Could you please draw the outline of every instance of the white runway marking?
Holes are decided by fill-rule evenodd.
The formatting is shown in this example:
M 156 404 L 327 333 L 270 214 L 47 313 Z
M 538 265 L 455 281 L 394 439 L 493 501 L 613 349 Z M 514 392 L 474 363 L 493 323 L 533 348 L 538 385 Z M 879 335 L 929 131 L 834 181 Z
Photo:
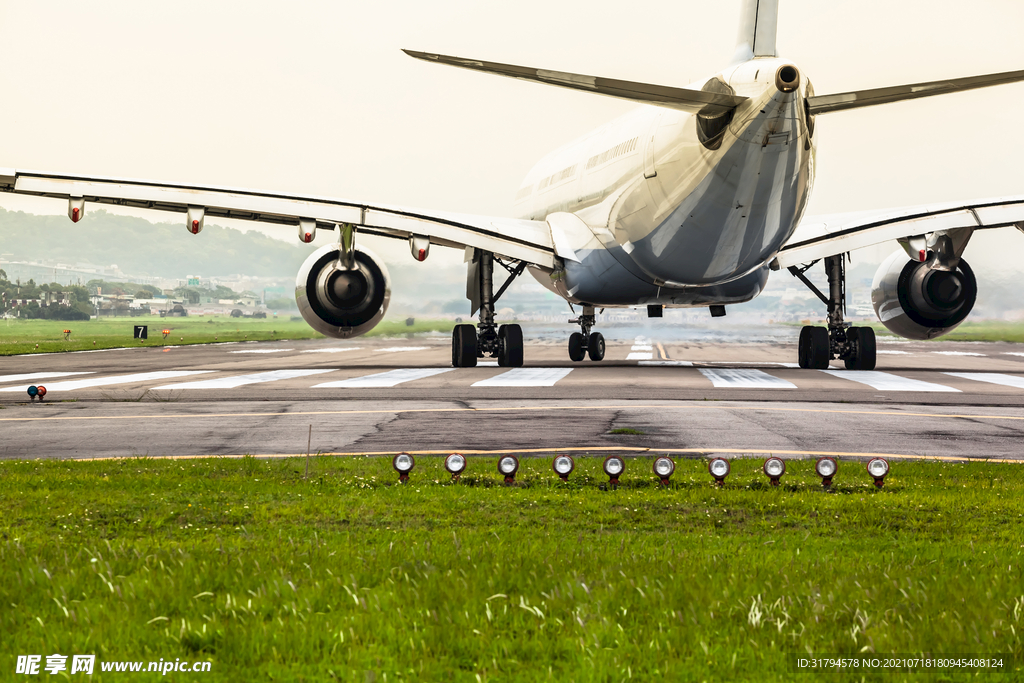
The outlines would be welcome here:
M 498 362 L 496 361 L 482 361 L 478 360 L 477 367 L 499 367 Z
M 206 389 L 235 388 L 244 385 L 276 381 L 329 372 L 332 369 L 322 369 L 312 370 L 305 369 L 301 370 L 279 370 L 190 382 L 154 387 L 159 390 L 171 389 L 175 390 L 184 389 Z
M 213 371 L 159 371 L 161 372 L 138 373 L 134 374 L 58 382 L 47 386 L 48 392 L 61 391 L 67 391 L 77 389 L 116 384 L 137 383 L 207 373 Z M 27 391 L 27 386 L 10 387 L 1 389 L 2 392 Z
M 627 355 L 626 360 L 651 360 L 653 357 L 653 353 L 649 352 L 631 352 Z
M 228 353 L 246 353 L 265 354 L 291 351 L 294 349 L 245 349 L 247 350 L 231 351 Z
M 756 388 L 779 389 L 794 389 L 797 387 L 789 382 L 767 374 L 762 371 L 754 369 L 709 369 L 703 368 L 698 370 L 712 382 L 715 388 Z
M 970 380 L 979 381 L 1022 389 L 1024 389 L 1024 377 L 997 373 L 969 373 L 947 372 L 945 374 Z
M 959 390 L 951 387 L 898 376 L 888 373 L 877 371 L 831 370 L 821 370 L 821 372 L 840 378 L 849 380 L 870 386 L 877 390 L 886 391 L 951 392 L 959 392 Z
M 636 344 L 631 347 L 631 351 L 652 351 L 653 347 L 649 344 Z
M 92 372 L 38 372 L 34 373 L 29 373 L 0 376 L 0 383 L 6 383 L 18 381 L 60 377 L 89 374 L 95 374 Z
M 1023 356 L 1024 356 L 1024 353 L 1018 352 L 1006 352 L 1006 355 Z
M 640 360 L 637 365 L 644 366 L 671 366 L 692 367 L 693 363 L 688 361 L 676 360 Z
M 910 352 L 895 350 L 877 350 L 876 352 L 877 354 L 896 355 L 910 355 Z
M 516 368 L 491 378 L 474 383 L 473 387 L 527 387 L 552 386 L 571 372 L 573 368 Z
M 332 347 L 328 348 L 305 350 L 301 351 L 301 353 L 336 353 L 350 351 L 361 350 L 362 347 Z
M 955 351 L 938 351 L 936 352 L 932 352 L 940 355 L 959 356 L 969 356 L 984 357 L 985 354 L 969 352 Z
M 408 351 L 417 351 L 426 350 L 430 347 L 388 347 L 390 348 L 379 349 L 380 352 L 387 353 L 399 352 Z
M 454 370 L 454 368 L 430 369 L 422 369 L 406 368 L 371 375 L 315 385 L 313 388 L 335 388 L 339 387 L 350 388 L 361 388 L 390 387 L 407 382 L 426 378 Z

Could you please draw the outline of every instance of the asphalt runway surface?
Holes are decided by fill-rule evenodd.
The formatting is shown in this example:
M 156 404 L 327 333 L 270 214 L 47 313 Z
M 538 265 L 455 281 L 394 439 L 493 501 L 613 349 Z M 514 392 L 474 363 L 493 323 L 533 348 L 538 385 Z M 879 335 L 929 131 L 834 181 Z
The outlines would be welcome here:
M 609 343 L 604 362 L 569 362 L 565 348 L 566 330 L 527 329 L 526 365 L 519 369 L 500 368 L 495 361 L 483 361 L 478 368 L 450 368 L 450 338 L 440 335 L 396 339 L 310 340 L 146 348 L 0 357 L 0 458 L 71 458 L 233 455 L 285 456 L 305 454 L 312 424 L 312 452 L 352 454 L 495 452 L 670 452 L 683 456 L 707 454 L 865 457 L 869 456 L 1021 459 L 1024 454 L 1024 344 L 880 340 L 876 372 L 847 372 L 837 360 L 829 371 L 796 368 L 796 329 L 774 326 L 743 334 L 726 331 L 663 332 L 658 329 L 603 328 Z M 44 402 L 28 402 L 26 387 L 43 384 L 49 392 Z M 611 434 L 626 427 L 642 434 Z

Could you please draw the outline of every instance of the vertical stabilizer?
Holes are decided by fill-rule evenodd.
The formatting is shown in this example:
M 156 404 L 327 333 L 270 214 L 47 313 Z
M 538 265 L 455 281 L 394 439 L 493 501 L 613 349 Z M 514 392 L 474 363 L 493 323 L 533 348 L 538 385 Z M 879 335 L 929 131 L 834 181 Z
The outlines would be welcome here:
M 776 42 L 778 18 L 778 8 L 779 0 L 741 0 L 742 4 L 739 36 L 734 62 L 738 63 L 758 57 L 777 57 Z

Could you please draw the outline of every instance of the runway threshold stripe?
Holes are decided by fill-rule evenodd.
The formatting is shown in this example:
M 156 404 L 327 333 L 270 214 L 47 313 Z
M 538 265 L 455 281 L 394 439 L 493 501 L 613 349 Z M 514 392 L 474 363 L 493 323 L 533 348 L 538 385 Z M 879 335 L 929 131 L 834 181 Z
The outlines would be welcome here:
M 250 384 L 270 382 L 296 378 L 333 371 L 333 369 L 321 369 L 313 370 L 304 369 L 300 370 L 280 370 L 204 380 L 159 386 L 153 390 L 209 389 L 234 388 Z
M 158 420 L 239 417 L 294 417 L 378 414 L 451 413 L 465 412 L 470 413 L 543 411 L 587 411 L 602 410 L 655 412 L 673 410 L 712 410 L 822 414 L 866 415 L 904 419 L 910 417 L 977 420 L 982 419 L 1017 421 L 1024 422 L 1024 416 L 921 413 L 894 411 L 770 407 L 766 405 L 748 406 L 725 405 L 721 403 L 702 403 L 681 405 L 604 405 L 570 406 L 527 406 L 484 408 L 465 408 L 461 407 L 369 410 L 344 410 L 322 411 L 217 413 L 203 414 L 198 413 L 96 416 L 64 415 L 41 417 L 22 417 L 0 418 L 0 423 L 11 422 L 131 420 Z
M 71 390 L 101 386 L 132 383 L 139 383 L 207 373 L 213 371 L 165 371 L 134 374 L 58 382 L 47 386 L 48 392 L 67 391 Z M 0 390 L 1 392 L 27 391 L 27 386 L 7 387 Z
M 476 382 L 472 387 L 550 387 L 570 373 L 573 368 L 516 368 L 488 379 Z
M 712 382 L 713 386 L 717 388 L 745 388 L 768 389 L 793 389 L 797 387 L 791 383 L 768 374 L 756 369 L 732 369 L 702 368 L 698 370 Z
M 652 352 L 631 352 L 627 355 L 626 360 L 650 360 L 654 357 Z
M 35 373 L 29 373 L 0 376 L 0 383 L 7 383 L 28 380 L 34 380 L 52 378 L 90 374 L 96 374 L 93 372 L 37 372 Z
M 338 381 L 319 384 L 312 388 L 365 388 L 392 387 L 403 383 L 426 378 L 454 370 L 454 368 L 428 369 L 420 369 L 406 368 Z
M 877 390 L 884 391 L 948 392 L 954 392 L 959 393 L 960 390 L 946 386 L 903 377 L 879 371 L 832 370 L 821 370 L 821 372 L 843 379 L 849 380 L 870 386 Z
M 1024 389 L 1024 377 L 997 373 L 973 373 L 945 372 L 944 374 L 965 379 Z

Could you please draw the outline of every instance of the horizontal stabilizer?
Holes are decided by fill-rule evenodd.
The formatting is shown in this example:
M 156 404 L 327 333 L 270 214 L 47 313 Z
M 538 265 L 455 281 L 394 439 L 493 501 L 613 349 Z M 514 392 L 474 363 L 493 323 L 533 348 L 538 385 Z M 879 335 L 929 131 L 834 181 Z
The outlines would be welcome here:
M 816 96 L 807 98 L 808 111 L 812 115 L 853 109 L 881 104 L 914 99 L 998 85 L 1024 81 L 1024 71 L 1009 72 L 929 82 L 916 84 L 850 92 L 832 95 Z
M 716 113 L 715 109 L 726 110 L 733 109 L 746 100 L 745 97 L 598 77 L 454 57 L 408 50 L 402 51 L 415 58 L 509 77 L 543 83 L 695 113 L 710 107 L 705 113 Z

